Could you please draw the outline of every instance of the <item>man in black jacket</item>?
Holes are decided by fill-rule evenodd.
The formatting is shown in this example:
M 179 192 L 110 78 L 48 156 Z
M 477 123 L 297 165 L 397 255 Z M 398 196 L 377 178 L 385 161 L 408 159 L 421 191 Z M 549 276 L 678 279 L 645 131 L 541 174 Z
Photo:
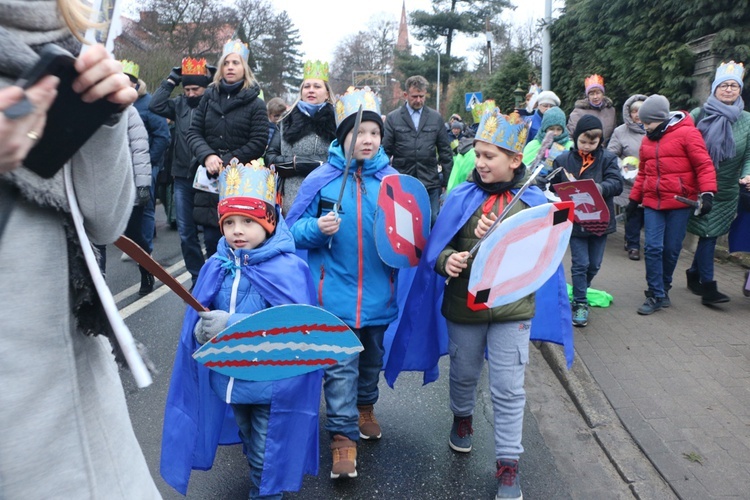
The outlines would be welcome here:
M 186 267 L 195 283 L 204 261 L 204 256 L 198 235 L 198 230 L 193 215 L 194 194 L 193 181 L 197 164 L 187 142 L 187 134 L 194 113 L 216 69 L 205 65 L 205 61 L 196 61 L 186 57 L 182 67 L 175 67 L 154 94 L 149 109 L 154 113 L 174 121 L 174 147 L 172 153 L 171 173 L 174 178 L 174 194 L 178 232 L 181 240 L 181 248 Z M 219 231 L 209 227 L 208 232 L 203 231 L 207 248 L 216 248 L 220 235 Z M 182 83 L 183 94 L 170 99 L 171 94 L 176 86 Z
M 436 111 L 424 105 L 428 82 L 423 76 L 413 76 L 406 79 L 405 105 L 389 113 L 386 120 L 382 145 L 387 155 L 392 157 L 392 166 L 401 173 L 411 175 L 419 179 L 427 190 L 430 197 L 433 225 L 438 214 L 440 195 L 449 178 L 453 162 L 449 138 L 441 115 Z M 442 165 L 442 179 L 437 165 Z

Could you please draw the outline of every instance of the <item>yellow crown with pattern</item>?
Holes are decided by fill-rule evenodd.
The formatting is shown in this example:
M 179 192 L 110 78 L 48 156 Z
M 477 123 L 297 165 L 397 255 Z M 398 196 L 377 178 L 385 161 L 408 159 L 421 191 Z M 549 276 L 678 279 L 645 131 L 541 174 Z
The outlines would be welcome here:
M 604 78 L 597 74 L 593 74 L 586 78 L 584 84 L 585 82 L 585 92 L 587 93 L 593 88 L 600 88 L 603 93 L 605 88 L 604 85 Z
M 254 160 L 247 164 L 240 163 L 236 158 L 232 158 L 228 166 L 221 171 L 218 181 L 220 198 L 218 209 L 221 224 L 225 218 L 231 215 L 241 215 L 251 217 L 261 224 L 271 234 L 276 224 L 276 176 L 275 169 L 266 167 L 262 159 Z
M 223 57 L 231 53 L 235 53 L 239 54 L 241 58 L 247 61 L 249 57 L 249 49 L 247 44 L 242 42 L 240 39 L 235 39 L 227 41 L 223 48 L 222 57 Z
M 488 99 L 481 103 L 476 104 L 473 106 L 471 111 L 474 123 L 478 123 L 481 119 L 483 115 L 486 111 L 490 111 L 495 109 L 496 105 L 494 99 Z
M 522 153 L 528 134 L 528 124 L 515 112 L 507 116 L 502 114 L 499 109 L 496 108 L 490 111 L 487 111 L 483 114 L 476 134 L 475 139 L 492 144 L 500 148 L 516 153 Z
M 358 112 L 359 106 L 362 105 L 363 111 L 372 111 L 380 116 L 380 98 L 368 87 L 358 90 L 354 87 L 349 87 L 347 91 L 344 95 L 340 95 L 335 105 L 336 123 L 337 128 L 347 117 Z
M 327 82 L 329 79 L 329 66 L 328 62 L 322 62 L 318 60 L 314 61 L 309 61 L 309 60 L 304 63 L 303 72 L 303 80 L 312 79 L 317 79 L 322 80 Z
M 132 61 L 126 60 L 121 60 L 120 62 L 122 66 L 124 73 L 137 79 L 139 78 L 139 65 Z
M 182 76 L 207 76 L 207 63 L 205 58 L 198 59 L 189 57 L 182 58 L 181 68 L 181 72 Z

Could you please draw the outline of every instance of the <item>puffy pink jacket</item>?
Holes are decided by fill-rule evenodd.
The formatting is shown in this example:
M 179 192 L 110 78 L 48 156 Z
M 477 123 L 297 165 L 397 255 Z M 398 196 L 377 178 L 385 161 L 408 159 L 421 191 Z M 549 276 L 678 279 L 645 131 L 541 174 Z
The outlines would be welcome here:
M 702 136 L 695 126 L 690 116 L 685 112 L 678 112 L 673 117 L 661 138 L 655 141 L 644 136 L 640 149 L 640 162 L 639 171 L 629 197 L 631 200 L 641 203 L 646 207 L 657 210 L 686 209 L 686 205 L 676 200 L 673 196 L 677 195 L 696 200 L 702 192 L 717 192 L 716 173 Z

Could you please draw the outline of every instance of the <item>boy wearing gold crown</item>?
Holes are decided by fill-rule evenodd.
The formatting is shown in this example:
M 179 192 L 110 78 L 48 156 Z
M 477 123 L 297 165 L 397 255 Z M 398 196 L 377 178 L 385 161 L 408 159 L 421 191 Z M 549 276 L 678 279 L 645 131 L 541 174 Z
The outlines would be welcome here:
M 378 97 L 368 89 L 356 91 L 351 89 L 336 102 L 337 137 L 330 145 L 327 162 L 313 171 L 303 182 L 287 217 L 297 247 L 308 251 L 308 262 L 316 277 L 318 305 L 335 314 L 351 328 L 363 344 L 365 350 L 359 355 L 326 370 L 324 388 L 327 411 L 326 429 L 330 434 L 333 460 L 331 479 L 356 477 L 357 443 L 358 439 L 375 440 L 381 438 L 381 429 L 374 415 L 374 405 L 378 399 L 378 381 L 383 362 L 383 340 L 386 327 L 396 319 L 398 310 L 395 297 L 397 271 L 384 263 L 378 255 L 374 240 L 374 218 L 382 176 L 396 173 L 380 145 L 383 129 Z M 360 104 L 364 110 L 355 141 L 353 127 Z M 353 144 L 353 156 L 345 177 L 346 153 Z M 340 193 L 344 196 L 338 205 Z
M 315 291 L 307 264 L 295 254 L 294 241 L 275 204 L 276 173 L 257 162 L 242 166 L 235 158 L 219 177 L 220 199 L 218 210 L 223 237 L 219 241 L 217 252 L 204 265 L 194 289 L 195 297 L 212 311 L 196 313 L 192 308 L 187 310 L 176 357 L 165 412 L 161 464 L 161 473 L 167 483 L 185 495 L 191 469 L 207 469 L 212 466 L 217 445 L 238 443 L 238 433 L 246 451 L 252 484 L 248 498 L 281 499 L 281 491 L 299 491 L 304 474 L 317 474 L 318 456 L 318 413 L 322 374 L 321 370 L 292 378 L 269 382 L 253 382 L 237 380 L 210 370 L 193 360 L 192 354 L 198 347 L 229 326 L 262 309 L 285 304 L 315 304 Z
M 193 117 L 204 93 L 216 71 L 215 67 L 207 65 L 205 59 L 196 59 L 187 57 L 182 60 L 181 66 L 173 67 L 169 75 L 155 92 L 149 107 L 150 111 L 174 122 L 174 146 L 172 150 L 171 173 L 174 179 L 174 193 L 177 227 L 180 238 L 182 254 L 185 261 L 186 268 L 191 275 L 194 284 L 205 260 L 198 234 L 197 224 L 193 216 L 195 191 L 192 187 L 196 164 L 188 143 L 187 136 Z M 221 235 L 219 229 L 212 226 L 204 226 L 205 248 L 212 254 Z M 175 87 L 181 84 L 184 92 L 174 98 L 170 97 Z
M 521 442 L 525 400 L 524 371 L 528 359 L 530 334 L 534 339 L 566 344 L 566 357 L 572 358 L 572 331 L 569 307 L 559 299 L 566 289 L 562 267 L 539 291 L 510 304 L 481 311 L 473 311 L 467 307 L 468 284 L 473 262 L 468 251 L 487 231 L 523 183 L 527 171 L 522 161 L 522 150 L 526 141 L 527 130 L 519 115 L 503 116 L 496 107 L 483 113 L 474 142 L 476 160 L 470 181 L 457 186 L 447 198 L 433 229 L 406 299 L 385 370 L 386 379 L 392 386 L 401 370 L 423 371 L 425 384 L 437 379 L 439 356 L 450 354 L 450 406 L 454 416 L 448 442 L 450 448 L 459 453 L 468 453 L 472 450 L 473 416 L 476 404 L 476 389 L 487 352 L 494 418 L 494 442 L 497 473 L 497 499 L 522 499 L 517 462 L 523 450 Z M 510 216 L 528 207 L 546 203 L 546 198 L 536 186 L 526 189 L 510 212 Z M 545 313 L 535 317 L 536 310 Z
M 594 115 L 603 123 L 603 146 L 606 147 L 613 132 L 616 124 L 616 114 L 614 105 L 611 99 L 605 96 L 604 78 L 597 74 L 593 74 L 585 79 L 585 98 L 576 101 L 575 106 L 569 117 L 567 127 L 568 131 L 571 136 L 574 134 L 578 120 L 585 115 Z

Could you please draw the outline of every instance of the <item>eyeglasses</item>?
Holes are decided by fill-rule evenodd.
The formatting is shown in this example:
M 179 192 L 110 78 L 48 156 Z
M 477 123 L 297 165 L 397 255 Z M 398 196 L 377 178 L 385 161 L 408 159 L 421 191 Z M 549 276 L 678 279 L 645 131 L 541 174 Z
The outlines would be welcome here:
M 735 83 L 723 83 L 719 85 L 718 84 L 718 88 L 722 90 L 730 90 L 734 91 L 740 89 L 739 85 Z

